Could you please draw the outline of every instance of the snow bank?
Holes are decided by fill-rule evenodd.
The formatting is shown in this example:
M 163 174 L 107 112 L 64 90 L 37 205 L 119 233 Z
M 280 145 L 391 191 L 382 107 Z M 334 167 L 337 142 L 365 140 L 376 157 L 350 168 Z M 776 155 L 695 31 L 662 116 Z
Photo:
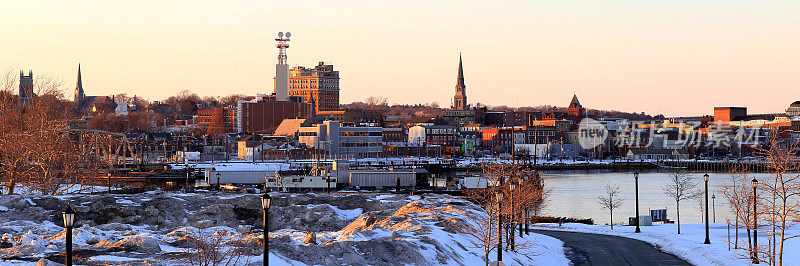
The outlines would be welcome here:
M 677 228 L 675 224 L 655 224 L 651 226 L 641 226 L 642 233 L 633 233 L 636 227 L 630 226 L 616 226 L 612 231 L 609 226 L 601 225 L 565 224 L 560 227 L 556 224 L 541 224 L 534 226 L 542 229 L 581 232 L 621 236 L 640 240 L 650 243 L 665 252 L 673 254 L 695 265 L 750 265 L 749 256 L 745 251 L 733 249 L 735 229 L 731 227 L 730 239 L 731 251 L 728 250 L 728 226 L 724 223 L 715 223 L 710 225 L 710 245 L 703 244 L 705 237 L 705 224 L 691 223 L 689 224 L 681 224 L 681 234 L 677 235 Z M 784 257 L 785 262 L 800 262 L 800 240 L 794 239 L 788 241 Z M 740 229 L 739 236 L 739 245 L 747 245 L 747 236 L 744 229 Z M 759 232 L 759 245 L 768 243 L 767 234 Z M 792 229 L 791 234 L 800 234 L 800 230 Z
M 154 191 L 146 193 L 129 195 L 72 195 L 55 197 L 10 195 L 0 196 L 0 205 L 9 210 L 0 211 L 0 234 L 8 234 L 14 242 L 14 247 L 0 249 L 0 258 L 14 258 L 3 263 L 15 264 L 22 259 L 34 262 L 40 258 L 55 260 L 65 248 L 65 229 L 57 224 L 68 199 L 77 213 L 73 239 L 75 250 L 84 250 L 76 264 L 144 264 L 156 261 L 168 265 L 185 263 L 184 254 L 192 244 L 191 236 L 202 235 L 220 238 L 223 244 L 242 243 L 247 249 L 243 264 L 260 265 L 262 243 L 260 195 L 225 193 L 180 193 Z M 475 205 L 465 200 L 445 195 L 412 196 L 387 194 L 301 194 L 273 193 L 273 206 L 270 210 L 270 262 L 274 265 L 339 265 L 343 264 L 370 265 L 484 265 L 482 249 L 474 246 L 470 237 L 453 231 L 448 222 L 470 227 L 472 221 L 468 217 L 485 214 Z M 519 253 L 503 252 L 507 263 L 526 265 L 568 265 L 562 243 L 554 238 L 531 233 L 524 238 L 534 244 L 533 248 Z M 303 242 L 309 234 L 316 238 L 315 244 Z M 496 253 L 492 252 L 489 259 L 494 258 Z

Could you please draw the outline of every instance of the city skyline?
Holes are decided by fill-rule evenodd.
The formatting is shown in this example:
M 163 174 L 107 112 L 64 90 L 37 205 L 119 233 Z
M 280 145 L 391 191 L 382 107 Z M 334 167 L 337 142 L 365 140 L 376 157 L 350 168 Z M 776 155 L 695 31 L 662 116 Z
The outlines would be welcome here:
M 209 2 L 149 1 L 133 4 L 121 2 L 53 2 L 28 1 L 9 3 L 0 14 L 4 36 L 15 36 L 0 55 L 3 69 L 32 71 L 36 74 L 50 74 L 62 80 L 67 94 L 72 92 L 79 62 L 87 95 L 105 95 L 126 93 L 157 101 L 186 89 L 203 96 L 238 94 L 272 93 L 275 60 L 274 37 L 279 30 L 294 32 L 288 54 L 289 66 L 315 66 L 320 60 L 334 65 L 341 73 L 341 103 L 360 101 L 369 96 L 386 96 L 390 103 L 408 104 L 438 102 L 441 107 L 449 107 L 456 78 L 458 52 L 462 53 L 470 104 L 521 106 L 553 105 L 564 106 L 575 93 L 587 108 L 670 115 L 710 115 L 714 106 L 747 106 L 751 113 L 778 113 L 800 96 L 796 91 L 800 78 L 791 71 L 800 67 L 800 52 L 793 48 L 800 44 L 800 32 L 793 27 L 800 19 L 792 15 L 800 11 L 800 4 L 785 1 L 762 3 L 705 1 L 662 4 L 641 4 L 618 1 L 593 4 L 542 1 L 495 4 L 472 2 L 412 2 L 404 5 L 351 1 L 332 3 L 322 2 L 301 7 L 279 2 L 238 1 L 222 6 Z

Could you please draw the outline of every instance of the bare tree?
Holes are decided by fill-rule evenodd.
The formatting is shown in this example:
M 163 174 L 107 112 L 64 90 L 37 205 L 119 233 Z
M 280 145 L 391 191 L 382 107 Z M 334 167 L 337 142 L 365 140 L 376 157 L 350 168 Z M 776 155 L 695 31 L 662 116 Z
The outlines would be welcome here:
M 722 186 L 722 193 L 726 199 L 734 215 L 734 220 L 731 225 L 735 227 L 734 240 L 734 248 L 739 249 L 740 247 L 738 242 L 739 238 L 739 230 L 743 225 L 746 230 L 748 239 L 748 246 L 746 250 L 750 251 L 752 247 L 752 243 L 750 240 L 750 234 L 752 218 L 751 214 L 753 198 L 751 180 L 748 174 L 749 169 L 745 167 L 731 170 L 731 177 Z
M 699 211 L 700 223 L 704 223 L 705 221 L 705 215 L 704 217 L 705 211 L 705 201 L 704 197 L 700 196 L 694 198 L 698 205 L 697 206 L 697 210 Z M 701 195 L 702 193 L 703 195 L 703 191 L 698 191 L 697 193 Z
M 205 228 L 199 228 L 189 227 L 189 233 L 183 238 L 187 239 L 184 253 L 191 265 L 205 266 L 230 265 L 242 265 L 248 263 L 245 255 L 250 251 L 245 241 L 235 239 L 231 236 L 228 236 L 229 232 L 221 233 L 225 229 L 213 230 Z
M 379 109 L 387 106 L 388 104 L 388 98 L 385 97 L 371 96 L 367 98 L 366 97 L 365 102 L 368 108 L 371 110 Z
M 499 240 L 496 225 L 499 216 L 494 189 L 486 189 L 474 189 L 466 191 L 467 197 L 481 206 L 485 214 L 479 215 L 473 215 L 467 214 L 465 217 L 469 223 L 468 227 L 456 224 L 449 224 L 451 228 L 458 232 L 472 237 L 470 242 L 474 247 L 481 248 L 484 254 L 485 265 L 488 266 L 490 261 L 489 256 L 490 252 L 495 251 Z
M 601 205 L 603 209 L 609 210 L 610 218 L 609 224 L 610 224 L 612 231 L 613 229 L 613 214 L 614 210 L 619 208 L 623 205 L 624 199 L 620 197 L 620 189 L 619 185 L 612 186 L 611 181 L 607 181 L 604 187 L 604 194 L 597 196 L 598 200 L 597 202 Z
M 75 182 L 81 174 L 87 172 L 78 170 L 79 153 L 73 140 L 66 135 L 58 133 L 58 129 L 64 129 L 63 121 L 73 118 L 72 104 L 64 99 L 62 86 L 60 81 L 47 75 L 39 75 L 33 84 L 34 90 L 30 100 L 25 102 L 19 100 L 12 92 L 18 82 L 9 71 L 0 82 L 0 150 L 0 181 L 6 188 L 7 193 L 13 193 L 18 186 L 50 195 L 59 193 Z
M 764 252 L 772 256 L 772 263 L 776 265 L 783 265 L 783 255 L 786 240 L 800 237 L 800 234 L 791 235 L 786 231 L 800 220 L 800 175 L 798 171 L 800 167 L 800 161 L 798 161 L 798 141 L 784 132 L 776 130 L 770 134 L 766 144 L 758 150 L 758 155 L 767 162 L 771 175 L 758 183 L 759 189 L 764 193 L 760 200 L 766 201 L 762 209 L 768 221 L 772 226 L 772 231 L 757 228 L 753 230 L 769 233 L 773 238 L 777 249 L 772 252 Z
M 489 262 L 488 256 L 490 252 L 497 249 L 498 243 L 504 243 L 503 251 L 510 249 L 519 252 L 534 245 L 528 241 L 516 241 L 514 237 L 514 228 L 509 225 L 521 226 L 528 218 L 529 211 L 541 207 L 548 192 L 544 187 L 541 177 L 537 172 L 524 169 L 520 165 L 508 164 L 492 164 L 483 166 L 484 172 L 483 178 L 487 181 L 488 188 L 469 189 L 465 192 L 470 200 L 482 206 L 486 215 L 476 216 L 467 216 L 472 225 L 468 227 L 457 228 L 458 231 L 473 237 L 472 244 L 483 249 L 487 266 Z M 501 230 L 497 228 L 497 223 L 502 221 L 506 226 Z M 497 199 L 497 194 L 502 192 L 504 196 L 501 200 Z
M 690 199 L 700 196 L 696 190 L 696 189 L 699 184 L 692 176 L 677 171 L 669 175 L 669 183 L 663 187 L 664 193 L 676 202 L 677 226 L 677 233 L 680 234 L 680 202 L 684 200 Z

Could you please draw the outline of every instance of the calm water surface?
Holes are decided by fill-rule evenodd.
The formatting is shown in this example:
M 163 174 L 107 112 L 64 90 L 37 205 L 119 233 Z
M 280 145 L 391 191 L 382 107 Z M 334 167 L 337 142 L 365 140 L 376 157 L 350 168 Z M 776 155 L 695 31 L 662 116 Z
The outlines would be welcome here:
M 625 199 L 622 207 L 614 212 L 614 223 L 627 223 L 628 217 L 635 216 L 635 186 L 633 172 L 585 171 L 559 171 L 541 173 L 546 179 L 546 184 L 552 191 L 543 210 L 546 215 L 561 217 L 592 218 L 596 224 L 607 224 L 610 218 L 607 210 L 602 209 L 597 197 L 604 193 L 606 182 L 620 186 L 621 197 Z M 639 175 L 639 188 L 640 210 L 641 215 L 649 215 L 648 209 L 667 209 L 667 215 L 670 220 L 676 220 L 675 202 L 665 194 L 663 189 L 669 182 L 669 174 L 665 172 L 646 172 Z M 713 212 L 711 195 L 717 195 L 714 201 L 716 208 L 716 222 L 721 223 L 728 217 L 732 217 L 726 198 L 723 196 L 721 186 L 731 178 L 730 174 L 714 173 L 709 173 L 709 216 L 713 221 Z M 702 215 L 699 201 L 695 199 L 681 201 L 681 223 L 700 223 Z M 689 173 L 699 184 L 696 189 L 703 189 L 703 173 Z

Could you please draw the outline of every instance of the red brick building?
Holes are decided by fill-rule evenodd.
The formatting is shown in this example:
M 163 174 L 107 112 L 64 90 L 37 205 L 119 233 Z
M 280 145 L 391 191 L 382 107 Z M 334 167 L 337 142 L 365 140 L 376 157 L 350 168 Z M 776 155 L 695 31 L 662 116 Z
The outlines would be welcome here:
M 211 131 L 222 133 L 232 133 L 236 131 L 236 108 L 228 107 L 217 107 L 215 108 L 207 108 L 199 109 L 198 112 L 195 124 L 199 127 L 207 128 Z
M 313 112 L 311 105 L 302 101 L 302 97 L 290 96 L 289 101 L 285 102 L 276 101 L 276 96 L 259 95 L 254 101 L 240 101 L 237 110 L 237 132 L 264 133 L 273 133 L 284 119 L 293 118 L 308 118 L 312 116 Z
M 737 120 L 737 118 L 742 118 L 747 116 L 747 107 L 714 107 L 714 122 L 728 122 Z

